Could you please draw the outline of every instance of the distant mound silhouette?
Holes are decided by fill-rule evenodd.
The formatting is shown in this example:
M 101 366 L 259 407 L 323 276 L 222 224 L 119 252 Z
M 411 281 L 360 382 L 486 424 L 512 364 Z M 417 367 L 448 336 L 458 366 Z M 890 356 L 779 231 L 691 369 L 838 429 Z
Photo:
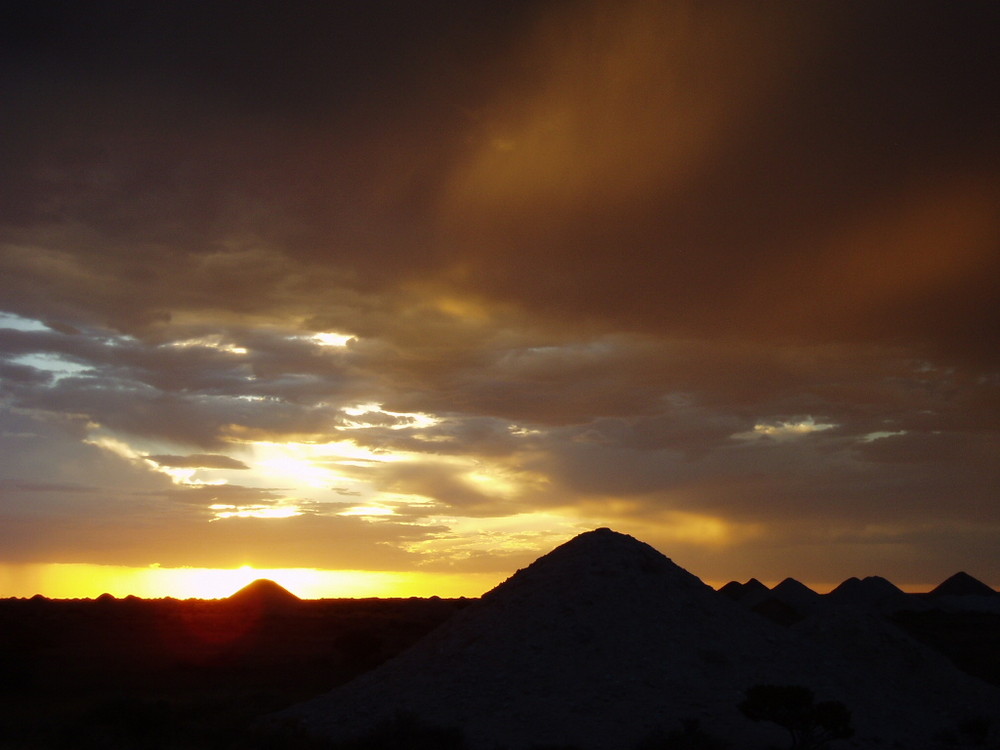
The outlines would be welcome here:
M 274 581 L 267 579 L 257 579 L 231 595 L 227 600 L 231 604 L 243 606 L 252 606 L 267 609 L 273 609 L 292 606 L 302 601 L 301 599 Z
M 862 579 L 852 577 L 846 580 L 826 595 L 825 599 L 832 603 L 886 612 L 919 607 L 918 601 L 904 592 L 885 578 L 877 576 L 869 576 Z
M 958 572 L 941 583 L 928 594 L 930 597 L 949 596 L 1000 596 L 1000 593 L 972 576 L 964 572 Z
M 794 578 L 789 577 L 784 579 L 771 590 L 771 593 L 780 601 L 793 606 L 812 605 L 820 600 L 820 594 Z
M 718 590 L 719 593 L 735 601 L 738 601 L 742 594 L 744 584 L 738 581 L 733 580 L 720 587 Z
M 829 593 L 830 597 L 862 598 L 872 596 L 888 596 L 903 592 L 888 580 L 878 576 L 869 576 L 863 579 L 855 577 L 848 578 Z
M 396 658 L 331 693 L 282 712 L 277 720 L 298 719 L 308 732 L 340 741 L 358 737 L 402 712 L 437 726 L 461 727 L 472 750 L 571 745 L 587 750 L 633 747 L 655 730 L 672 731 L 693 718 L 706 730 L 742 749 L 781 744 L 783 732 L 773 724 L 750 722 L 737 708 L 747 689 L 756 684 L 798 684 L 812 688 L 820 700 L 842 700 L 853 713 L 860 742 L 912 743 L 964 718 L 970 709 L 1000 721 L 1000 693 L 965 676 L 943 659 L 922 661 L 925 649 L 888 625 L 897 643 L 907 644 L 906 675 L 886 672 L 893 691 L 866 684 L 865 661 L 837 656 L 867 638 L 868 621 L 827 628 L 819 621 L 798 631 L 776 625 L 714 590 L 651 547 L 627 535 L 599 528 L 570 540 L 517 573 Z

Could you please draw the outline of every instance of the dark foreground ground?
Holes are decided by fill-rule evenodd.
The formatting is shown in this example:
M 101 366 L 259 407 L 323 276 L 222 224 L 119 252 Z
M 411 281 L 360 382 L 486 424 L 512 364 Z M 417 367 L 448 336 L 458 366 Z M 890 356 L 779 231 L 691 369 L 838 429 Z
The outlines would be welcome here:
M 329 690 L 384 661 L 454 614 L 473 600 L 410 599 L 326 600 L 271 606 L 248 603 L 125 599 L 54 601 L 0 599 L 0 750 L 46 748 L 61 749 L 207 750 L 319 748 L 319 744 L 297 736 L 279 735 L 253 727 L 254 718 Z M 967 672 L 1000 686 L 1000 614 L 930 612 L 901 614 L 894 620 L 918 639 L 946 654 Z M 419 747 L 448 747 L 449 738 L 439 738 Z
M 217 601 L 142 600 L 138 599 L 60 601 L 0 599 L 0 748 L 94 749 L 241 748 L 304 745 L 290 740 L 280 742 L 248 727 L 256 717 L 329 690 L 384 661 L 445 620 L 472 600 L 414 599 L 376 599 L 303 601 L 278 607 Z

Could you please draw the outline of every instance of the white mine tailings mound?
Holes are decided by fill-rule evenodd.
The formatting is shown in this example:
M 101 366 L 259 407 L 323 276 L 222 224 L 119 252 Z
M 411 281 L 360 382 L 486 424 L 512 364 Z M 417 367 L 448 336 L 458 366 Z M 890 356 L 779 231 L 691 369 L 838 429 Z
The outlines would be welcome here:
M 356 737 L 403 711 L 433 725 L 461 728 L 471 748 L 521 750 L 537 745 L 571 744 L 589 750 L 627 750 L 655 729 L 677 730 L 685 719 L 697 719 L 704 730 L 728 741 L 733 749 L 787 745 L 784 732 L 772 724 L 751 722 L 737 710 L 747 688 L 757 684 L 793 684 L 811 687 L 819 700 L 839 700 L 851 710 L 856 736 L 834 747 L 926 748 L 937 731 L 954 728 L 973 717 L 986 717 L 1000 725 L 1000 690 L 968 677 L 882 620 L 849 617 L 802 623 L 793 630 L 777 626 L 710 588 L 645 543 L 605 528 L 580 535 L 524 568 L 405 653 L 342 688 L 286 711 L 283 717 L 297 719 L 312 733 L 337 739 Z

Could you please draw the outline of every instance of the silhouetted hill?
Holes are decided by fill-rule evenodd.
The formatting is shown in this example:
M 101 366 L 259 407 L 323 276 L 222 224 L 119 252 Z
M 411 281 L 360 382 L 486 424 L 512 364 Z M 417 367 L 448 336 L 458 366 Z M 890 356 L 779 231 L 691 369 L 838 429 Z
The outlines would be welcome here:
M 928 597 L 953 596 L 1000 596 L 998 592 L 972 576 L 964 572 L 957 572 L 928 593 Z
M 784 579 L 771 590 L 779 599 L 790 604 L 800 602 L 813 603 L 819 600 L 820 595 L 815 591 L 804 584 L 793 578 L 789 577 Z
M 632 748 L 652 731 L 677 729 L 685 720 L 696 719 L 709 732 L 742 749 L 780 744 L 782 734 L 775 726 L 750 722 L 736 708 L 748 688 L 756 684 L 799 684 L 813 689 L 821 700 L 842 700 L 854 714 L 858 747 L 911 746 L 970 717 L 972 711 L 1000 722 L 1000 693 L 966 675 L 877 616 L 852 609 L 832 621 L 816 615 L 789 630 L 766 620 L 717 592 L 644 543 L 606 528 L 578 536 L 520 571 L 397 658 L 333 692 L 283 712 L 275 720 L 300 720 L 309 731 L 338 741 L 360 736 L 402 712 L 437 726 L 461 727 L 473 750 L 501 747 L 518 750 L 544 745 L 599 750 Z
M 232 604 L 242 606 L 252 606 L 267 609 L 278 609 L 296 605 L 301 602 L 301 599 L 272 580 L 266 579 L 257 579 L 228 597 L 227 601 Z
M 743 592 L 743 585 L 740 581 L 733 580 L 718 588 L 719 593 L 735 601 L 738 601 Z
M 59 600 L 37 596 L 30 599 L 0 599 L 0 748 L 24 750 L 145 750 L 177 748 L 188 750 L 248 750 L 259 747 L 247 731 L 252 719 L 326 691 L 386 661 L 470 602 L 451 599 L 351 599 L 303 600 L 295 606 L 276 610 L 230 604 L 230 600 L 124 599 Z M 307 747 L 289 743 L 283 750 Z
M 737 581 L 731 581 L 719 589 L 719 592 L 733 600 L 740 602 L 746 606 L 752 607 L 770 597 L 770 589 L 764 584 L 756 578 L 751 578 L 743 584 Z
M 841 606 L 849 606 L 887 613 L 903 609 L 920 607 L 919 600 L 907 594 L 885 578 L 877 576 L 869 576 L 861 579 L 852 576 L 823 597 L 825 601 Z
M 820 595 L 792 578 L 787 578 L 771 590 L 756 578 L 751 578 L 745 583 L 731 581 L 719 589 L 719 593 L 737 602 L 756 613 L 776 623 L 786 627 L 800 620 L 812 611 L 821 599 Z

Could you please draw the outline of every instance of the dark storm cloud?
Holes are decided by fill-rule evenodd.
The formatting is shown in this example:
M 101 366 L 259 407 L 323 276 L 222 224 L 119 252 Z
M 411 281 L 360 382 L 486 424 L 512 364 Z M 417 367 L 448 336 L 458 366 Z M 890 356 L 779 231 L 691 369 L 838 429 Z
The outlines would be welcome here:
M 224 452 L 247 440 L 352 440 L 377 452 L 406 451 L 405 462 L 357 461 L 343 473 L 388 493 L 428 500 L 399 513 L 493 518 L 537 508 L 636 525 L 636 533 L 695 550 L 706 546 L 665 532 L 683 513 L 730 523 L 732 562 L 743 550 L 764 567 L 769 543 L 820 563 L 824 543 L 848 556 L 892 548 L 900 566 L 921 543 L 943 556 L 949 538 L 979 549 L 1000 522 L 994 513 L 1000 406 L 996 332 L 1000 276 L 1000 165 L 993 61 L 999 14 L 994 3 L 700 3 L 696 2 L 260 4 L 235 11 L 219 2 L 53 7 L 8 3 L 0 20 L 0 79 L 6 135 L 0 142 L 0 309 L 43 323 L 46 330 L 0 330 L 4 434 L 18 460 L 0 460 L 9 481 L 91 486 L 91 472 L 108 470 L 108 495 L 168 499 L 170 528 L 182 528 L 210 490 L 167 485 L 165 476 L 79 441 L 97 430 L 166 444 L 141 450 L 164 468 L 239 469 Z M 351 541 L 341 557 L 320 549 L 320 535 L 397 543 L 432 533 L 311 514 L 270 530 L 287 559 L 381 565 Z M 275 520 L 229 519 L 189 536 L 223 546 L 243 544 Z M 283 491 L 230 487 L 234 506 L 275 503 Z M 74 547 L 65 521 L 60 542 L 99 558 L 97 525 Z M 520 487 L 469 480 L 475 459 Z M 320 346 L 318 331 L 355 337 L 342 346 Z M 5 509 L 27 505 L 23 494 L 5 496 Z M 61 509 L 72 492 L 51 490 Z M 292 552 L 293 531 L 309 542 Z
M 51 373 L 26 365 L 0 361 L 0 381 L 5 389 L 19 384 L 42 385 L 48 384 L 52 379 Z
M 504 147 L 483 148 L 458 176 L 446 227 L 456 246 L 457 281 L 558 314 L 566 311 L 658 331 L 771 339 L 903 341 L 993 358 L 988 345 L 969 331 L 982 330 L 984 309 L 997 275 L 997 145 L 988 88 L 995 9 L 976 3 L 957 13 L 942 5 L 834 5 L 702 6 L 644 3 L 620 12 L 577 13 L 538 52 L 539 75 L 525 96 L 512 95 L 495 105 Z
M 996 272 L 996 147 L 988 89 L 994 11 L 988 4 L 848 7 L 837 4 L 702 7 L 681 3 L 586 4 L 450 10 L 441 5 L 380 9 L 260 9 L 232 18 L 215 5 L 114 11 L 99 4 L 83 18 L 21 8 L 23 39 L 7 53 L 5 86 L 21 105 L 10 157 L 5 299 L 25 313 L 89 317 L 140 332 L 182 309 L 288 312 L 306 292 L 314 309 L 334 304 L 335 288 L 384 289 L 416 279 L 506 300 L 551 314 L 680 333 L 909 340 L 990 352 L 969 328 L 979 328 Z

